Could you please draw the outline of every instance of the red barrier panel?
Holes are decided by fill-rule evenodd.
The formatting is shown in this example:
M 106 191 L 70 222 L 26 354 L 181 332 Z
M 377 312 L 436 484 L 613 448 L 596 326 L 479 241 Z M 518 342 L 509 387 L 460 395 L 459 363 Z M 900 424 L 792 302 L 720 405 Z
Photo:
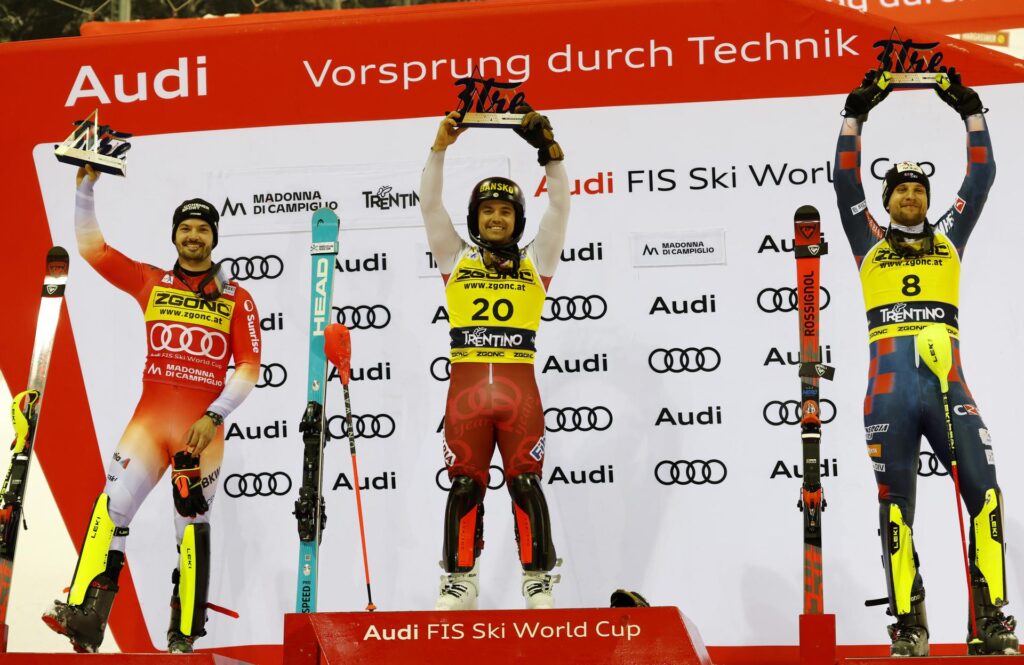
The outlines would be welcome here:
M 836 639 L 835 614 L 801 614 L 799 618 L 799 629 L 800 661 L 801 665 L 833 665 L 836 661 Z
M 675 607 L 576 609 L 537 611 L 513 610 L 464 612 L 408 612 L 285 614 L 284 661 L 290 665 L 324 665 L 338 663 L 445 663 L 491 658 L 498 662 L 562 662 L 577 664 L 670 663 L 677 665 L 712 665 L 697 628 Z

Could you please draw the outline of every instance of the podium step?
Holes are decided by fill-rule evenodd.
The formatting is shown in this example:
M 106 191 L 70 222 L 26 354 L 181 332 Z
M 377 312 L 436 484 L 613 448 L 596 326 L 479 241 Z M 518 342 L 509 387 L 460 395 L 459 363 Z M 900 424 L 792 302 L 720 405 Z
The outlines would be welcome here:
M 285 614 L 284 662 L 290 665 L 325 665 L 347 663 L 384 663 L 449 664 L 487 658 L 495 662 L 560 662 L 578 664 L 619 664 L 672 663 L 676 665 L 712 665 L 697 628 L 675 607 L 648 608 L 516 610 L 457 612 L 405 612 Z
M 221 655 L 205 653 L 185 654 L 152 653 L 148 654 L 61 654 L 45 653 L 0 653 L 0 665 L 82 665 L 86 664 L 113 665 L 251 665 L 245 661 L 238 660 Z

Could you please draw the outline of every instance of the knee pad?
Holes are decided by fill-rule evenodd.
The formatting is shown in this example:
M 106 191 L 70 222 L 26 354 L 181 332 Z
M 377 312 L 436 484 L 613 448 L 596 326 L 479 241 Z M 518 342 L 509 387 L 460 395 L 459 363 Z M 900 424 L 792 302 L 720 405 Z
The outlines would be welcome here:
M 206 522 L 186 525 L 180 548 L 178 594 L 181 610 L 179 630 L 185 636 L 199 637 L 205 634 L 205 627 L 210 568 L 210 526 Z
M 117 527 L 109 515 L 107 494 L 101 493 L 96 500 L 75 570 L 68 597 L 68 605 L 81 605 L 85 599 L 87 589 L 97 577 L 109 572 L 108 577 L 113 578 L 107 581 L 116 588 L 117 577 L 123 564 L 123 554 L 113 558 L 108 567 L 111 540 L 116 536 L 126 536 L 129 530 L 124 527 Z
M 479 483 L 467 476 L 458 476 L 453 479 L 448 495 L 445 514 L 443 554 L 445 569 L 449 572 L 466 572 L 471 570 L 483 547 L 482 533 L 484 508 L 482 502 L 484 492 Z
M 985 499 L 982 509 L 972 520 L 973 530 L 973 563 L 988 583 L 989 602 L 996 607 L 1005 605 L 1007 601 L 1004 580 L 1004 552 L 1001 492 L 995 489 L 988 489 L 985 494 Z
M 904 615 L 910 613 L 914 602 L 923 598 L 923 589 L 918 589 L 919 593 L 915 593 L 914 586 L 918 576 L 918 563 L 912 540 L 912 528 L 906 524 L 900 506 L 894 503 L 883 502 L 880 506 L 880 518 L 883 549 L 883 563 L 886 573 L 886 578 L 890 608 L 893 616 Z
M 519 558 L 524 570 L 531 571 L 548 571 L 555 567 L 556 555 L 551 537 L 549 512 L 542 490 L 539 478 L 533 474 L 522 474 L 508 479 L 508 488 L 511 495 L 516 536 L 519 547 Z

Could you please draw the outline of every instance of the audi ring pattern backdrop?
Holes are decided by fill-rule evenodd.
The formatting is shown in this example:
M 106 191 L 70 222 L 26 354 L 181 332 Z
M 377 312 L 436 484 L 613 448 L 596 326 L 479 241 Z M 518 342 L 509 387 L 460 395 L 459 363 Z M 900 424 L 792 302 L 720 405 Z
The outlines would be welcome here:
M 549 9 L 557 43 L 539 38 L 526 11 L 509 7 L 506 28 L 526 41 L 499 45 L 456 38 L 488 29 L 482 13 L 447 11 L 436 35 L 418 23 L 389 24 L 389 43 L 403 42 L 421 60 L 450 57 L 448 42 L 474 58 L 501 56 L 500 78 L 515 78 L 515 53 L 528 54 L 534 67 L 523 87 L 532 104 L 547 113 L 563 148 L 574 194 L 566 245 L 543 311 L 535 361 L 546 426 L 544 481 L 563 578 L 554 590 L 559 606 L 604 606 L 615 587 L 635 588 L 657 605 L 680 605 L 712 645 L 792 644 L 801 603 L 801 558 L 798 347 L 791 215 L 803 203 L 818 207 L 830 252 L 822 261 L 822 361 L 837 368 L 836 380 L 822 387 L 825 607 L 837 614 L 840 643 L 880 643 L 886 616 L 862 602 L 885 594 L 878 549 L 876 492 L 861 414 L 868 362 L 864 309 L 854 264 L 838 221 L 829 175 L 844 94 L 873 63 L 873 42 L 889 34 L 858 13 L 837 7 L 749 8 L 751 20 L 738 27 L 709 2 L 666 4 L 594 3 L 586 21 L 559 4 Z M 128 178 L 102 177 L 95 188 L 98 219 L 108 243 L 134 259 L 170 267 L 169 214 L 184 197 L 204 196 L 221 211 L 220 242 L 215 252 L 259 305 L 264 348 L 258 386 L 225 424 L 226 446 L 212 517 L 213 565 L 209 600 L 242 613 L 238 621 L 213 613 L 203 647 L 275 642 L 294 603 L 295 520 L 291 513 L 299 484 L 309 288 L 308 219 L 322 205 L 338 212 L 341 228 L 332 318 L 352 329 L 352 405 L 361 479 L 351 477 L 340 385 L 331 371 L 324 481 L 328 517 L 321 550 L 319 610 L 352 612 L 365 606 L 353 487 L 361 482 L 375 603 L 383 610 L 431 609 L 437 592 L 445 491 L 441 431 L 449 371 L 447 311 L 419 217 L 419 175 L 443 109 L 456 103 L 456 90 L 445 76 L 394 96 L 378 82 L 339 85 L 383 28 L 340 21 L 271 29 L 263 45 L 249 34 L 212 28 L 222 40 L 183 35 L 178 45 L 134 39 L 115 61 L 83 46 L 61 77 L 38 71 L 65 102 L 80 63 L 88 62 L 113 96 L 114 72 L 131 83 L 137 66 L 155 72 L 204 49 L 207 92 L 173 100 L 102 104 L 103 121 L 133 133 Z M 960 316 L 964 366 L 989 428 L 1006 500 L 1011 600 L 1022 599 L 1020 449 L 1016 424 L 1024 360 L 1011 350 L 1024 318 L 1013 292 L 1024 229 L 1018 222 L 1024 95 L 1005 65 L 959 50 L 954 62 L 985 100 L 1000 172 L 965 259 Z M 84 423 L 62 441 L 40 437 L 39 454 L 70 528 L 88 516 L 70 501 L 62 463 L 44 454 L 45 446 L 94 446 L 96 459 L 107 462 L 139 394 L 145 353 L 143 320 L 135 303 L 88 269 L 80 269 L 66 293 L 84 393 L 72 404 L 49 395 L 44 427 Z M 891 163 L 911 157 L 927 165 L 936 211 L 952 202 L 965 169 L 963 126 L 929 91 L 892 94 L 865 127 L 863 177 L 870 207 L 880 214 L 880 178 Z M 956 524 L 946 478 L 924 443 L 915 534 L 928 587 L 934 641 L 962 640 L 964 613 Z M 534 236 L 547 199 L 534 151 L 511 132 L 472 129 L 447 151 L 443 200 L 461 234 L 471 185 L 489 174 L 514 178 L 526 191 L 527 240 Z M 175 558 L 170 491 L 161 483 L 132 522 L 127 553 L 144 623 L 154 643 L 161 643 Z M 522 607 L 509 499 L 497 456 L 488 482 L 480 603 L 483 608 Z M 52 136 L 35 133 L 34 178 L 21 189 L 40 192 L 52 242 L 73 248 L 73 172 L 52 159 Z M 573 63 L 598 49 L 643 48 L 645 66 L 582 72 Z M 773 59 L 730 64 L 715 44 L 764 42 L 766 29 L 776 41 Z M 216 354 L 216 342 L 167 330 L 166 342 Z M 240 59 L 270 46 L 278 55 L 256 79 Z M 68 123 L 98 99 L 81 95 L 59 117 Z M 552 72 L 549 56 L 571 49 L 567 71 Z M 74 387 L 65 357 L 50 379 Z M 90 506 L 101 479 L 74 490 Z M 817 41 L 820 50 L 796 52 L 798 37 Z M 359 100 L 378 93 L 389 101 L 367 107 Z M 18 574 L 31 576 L 35 561 L 18 561 Z

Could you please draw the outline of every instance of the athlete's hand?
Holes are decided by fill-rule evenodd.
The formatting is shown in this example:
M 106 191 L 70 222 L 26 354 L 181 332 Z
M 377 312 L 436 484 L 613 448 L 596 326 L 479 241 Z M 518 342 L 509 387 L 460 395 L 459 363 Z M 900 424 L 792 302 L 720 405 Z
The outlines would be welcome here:
M 867 72 L 861 84 L 850 92 L 846 100 L 843 112 L 844 117 L 856 117 L 866 121 L 867 113 L 876 106 L 888 96 L 892 89 L 890 74 L 876 70 Z
M 191 426 L 185 436 L 185 444 L 190 453 L 198 457 L 209 444 L 215 436 L 217 427 L 208 416 L 203 415 Z
M 558 161 L 564 159 L 564 153 L 559 145 L 554 139 L 552 127 L 547 117 L 538 113 L 525 102 L 514 109 L 514 113 L 521 113 L 525 114 L 519 127 L 513 127 L 514 132 L 538 150 L 538 161 L 542 166 L 551 161 Z
M 963 119 L 975 114 L 985 112 L 984 107 L 977 93 L 972 89 L 962 85 L 960 74 L 954 68 L 950 68 L 945 74 L 937 76 L 935 90 L 939 98 L 959 113 Z
M 76 176 L 76 188 L 80 187 L 84 179 L 88 176 L 90 183 L 94 183 L 98 179 L 99 175 L 90 164 L 79 167 Z
M 173 467 L 171 476 L 173 497 L 176 509 L 181 516 L 192 517 L 204 513 L 210 508 L 202 490 L 202 476 L 198 456 L 191 455 L 186 451 L 178 451 L 173 457 Z
M 447 114 L 441 122 L 431 150 L 436 152 L 446 150 L 448 146 L 452 145 L 458 138 L 468 127 L 458 127 L 458 121 L 462 115 L 454 111 Z

